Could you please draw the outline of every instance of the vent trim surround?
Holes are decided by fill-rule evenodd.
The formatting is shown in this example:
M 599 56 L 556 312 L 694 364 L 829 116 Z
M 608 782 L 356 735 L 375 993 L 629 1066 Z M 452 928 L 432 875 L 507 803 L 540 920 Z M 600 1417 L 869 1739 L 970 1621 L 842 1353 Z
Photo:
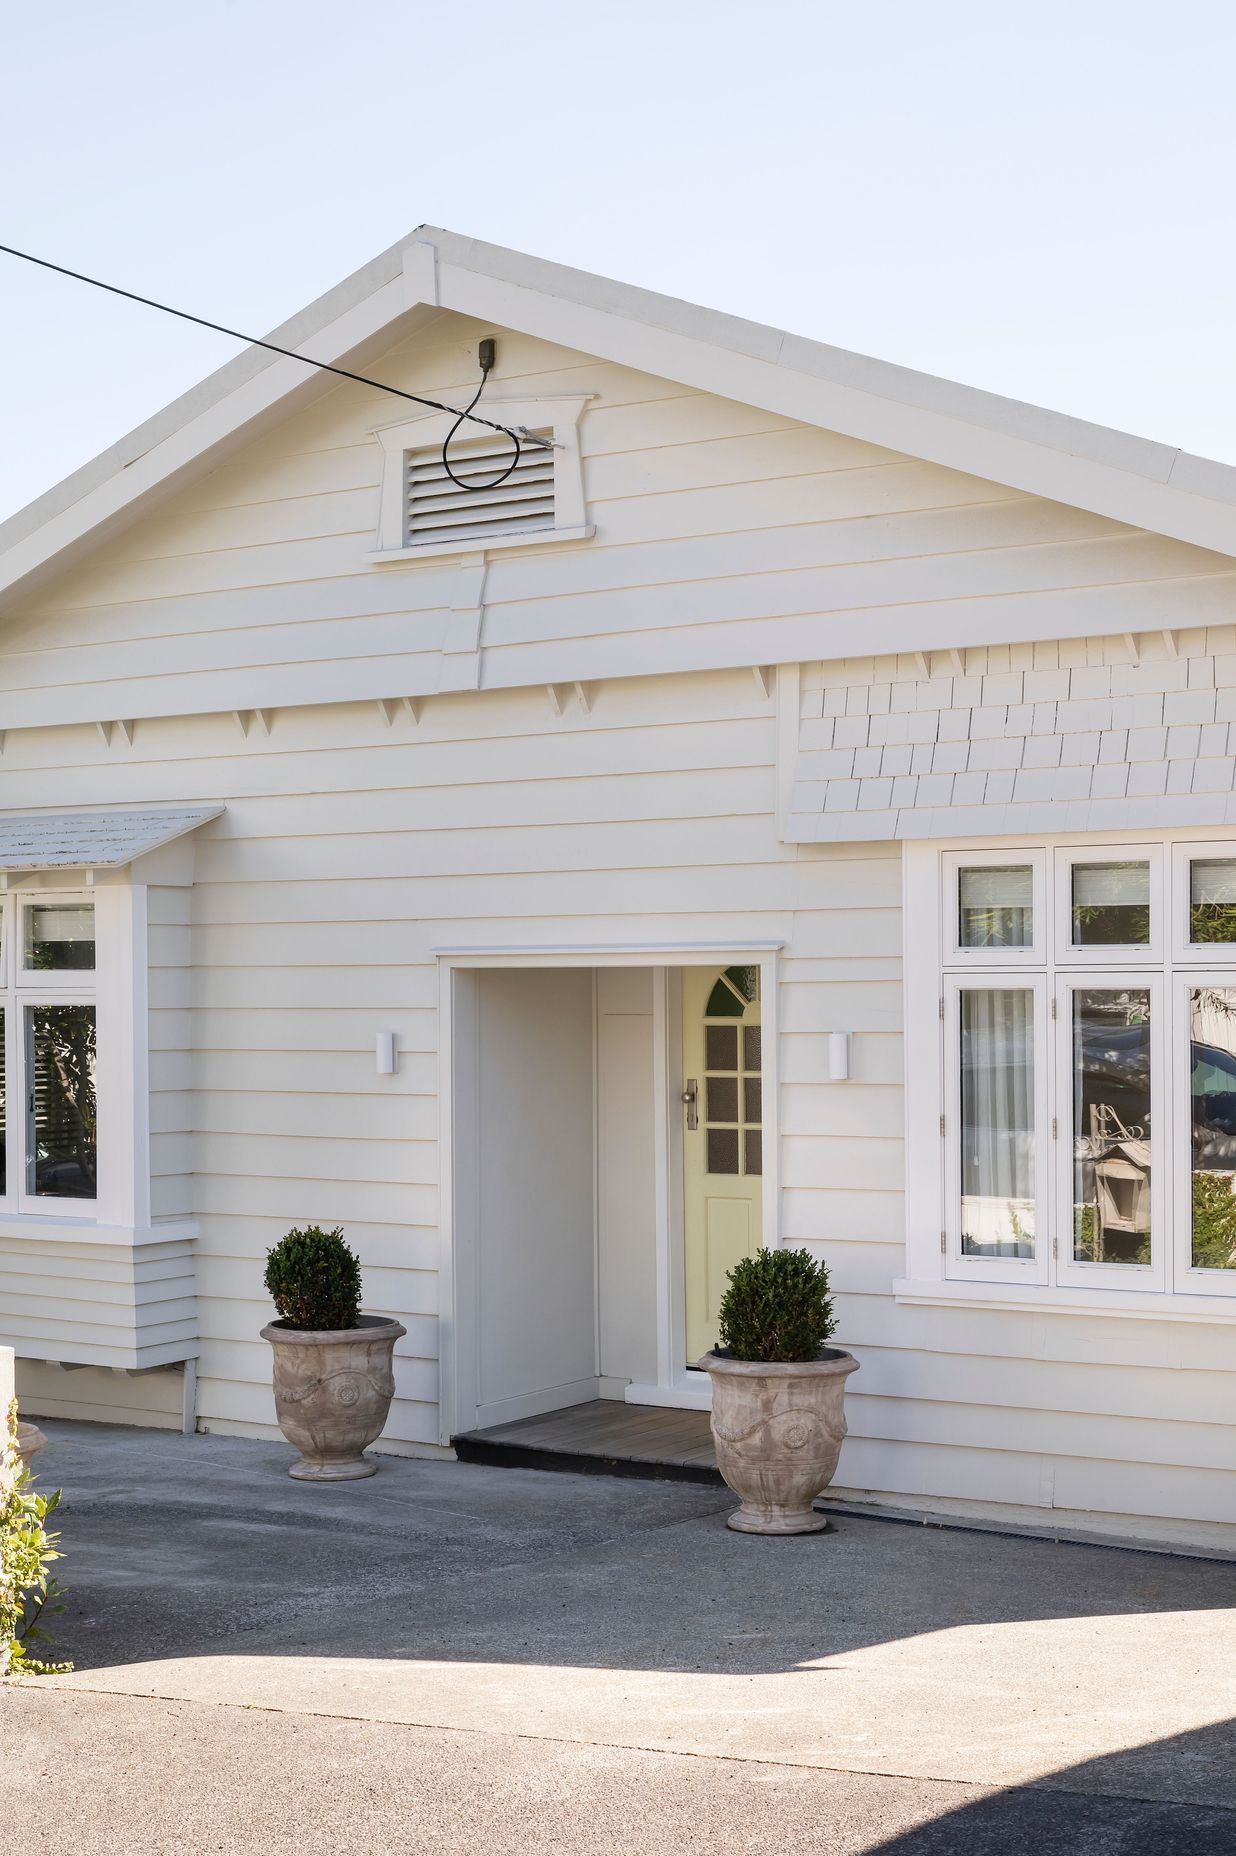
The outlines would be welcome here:
M 459 490 L 441 467 L 441 447 L 454 421 L 450 414 L 425 415 L 373 431 L 383 456 L 376 542 L 368 557 L 371 563 L 409 562 L 465 553 L 474 554 L 590 537 L 594 531 L 586 516 L 579 426 L 583 412 L 593 395 L 518 400 L 487 396 L 483 407 L 488 416 L 552 439 L 554 450 L 525 446 L 515 473 L 496 489 Z M 457 436 L 450 450 L 455 472 L 466 475 L 472 465 L 482 486 L 492 481 L 510 459 L 510 446 L 501 435 L 476 431 L 476 438 Z

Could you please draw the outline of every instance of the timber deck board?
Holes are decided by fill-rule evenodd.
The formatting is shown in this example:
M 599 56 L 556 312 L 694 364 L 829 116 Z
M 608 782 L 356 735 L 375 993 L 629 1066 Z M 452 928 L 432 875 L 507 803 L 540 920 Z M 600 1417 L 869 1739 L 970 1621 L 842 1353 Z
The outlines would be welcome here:
M 707 1412 L 630 1405 L 614 1400 L 597 1400 L 465 1433 L 453 1439 L 458 1456 L 466 1460 L 522 1466 L 720 1482 Z

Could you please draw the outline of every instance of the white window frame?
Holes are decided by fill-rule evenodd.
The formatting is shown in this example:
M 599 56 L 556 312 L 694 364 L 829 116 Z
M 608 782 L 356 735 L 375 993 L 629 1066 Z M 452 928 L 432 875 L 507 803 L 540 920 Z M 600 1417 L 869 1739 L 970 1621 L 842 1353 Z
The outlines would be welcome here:
M 943 1112 L 945 1213 L 943 1229 L 947 1242 L 948 1274 L 960 1280 L 1001 1280 L 1039 1284 L 1047 1283 L 1049 1242 L 1046 1229 L 1039 1230 L 1050 1192 L 1050 1160 L 1048 1152 L 1048 1076 L 1045 975 L 1026 971 L 1011 973 L 949 971 L 945 976 L 943 1076 L 946 1106 Z M 966 1256 L 961 1247 L 960 1210 L 961 1193 L 960 1088 L 960 996 L 964 991 L 1031 991 L 1035 1000 L 1033 1027 L 1036 1131 L 1035 1146 L 1036 1225 L 1035 1250 L 1032 1258 L 995 1258 Z
M 1092 848 L 1080 843 L 1056 847 L 1054 854 L 1055 924 L 1055 963 L 1057 967 L 1072 966 L 1092 968 L 1102 966 L 1123 967 L 1145 963 L 1161 964 L 1167 940 L 1162 845 L 1141 841 L 1124 846 L 1101 841 Z M 1151 941 L 1147 944 L 1080 945 L 1072 941 L 1072 872 L 1075 865 L 1116 864 L 1145 861 L 1148 865 L 1148 877 Z
M 51 1225 L 135 1229 L 150 1225 L 147 992 L 146 888 L 121 882 L 77 887 L 60 886 L 53 879 L 0 893 L 0 999 L 4 1012 L 6 1088 L 6 1189 L 0 1196 L 0 1221 L 10 1235 Z M 28 1189 L 28 1084 L 26 1053 L 26 1010 L 41 1004 L 90 1004 L 96 1009 L 97 1191 L 94 1200 L 34 1193 Z M 95 911 L 95 969 L 55 973 L 24 968 L 24 909 L 33 902 L 89 903 Z
M 1236 862 L 1236 841 L 1179 842 L 1173 845 L 1171 869 L 1172 907 L 1171 935 L 1173 964 L 1180 966 L 1194 964 L 1207 969 L 1213 969 L 1217 951 L 1230 947 L 1232 963 L 1236 969 L 1236 943 L 1193 943 L 1190 938 L 1191 916 L 1191 864 L 1195 861 L 1215 860 Z
M 1119 969 L 1103 966 L 1084 971 L 1060 969 L 1055 993 L 1056 1045 L 1054 1092 L 1055 1205 L 1053 1218 L 1055 1278 L 1058 1285 L 1105 1285 L 1118 1291 L 1139 1293 L 1164 1292 L 1168 1283 L 1166 1214 L 1170 1200 L 1165 1184 L 1170 1174 L 1167 1057 L 1164 980 L 1160 972 L 1148 968 Z M 1073 1145 L 1077 1132 L 1072 1125 L 1073 1081 L 1073 993 L 1088 990 L 1116 991 L 1126 987 L 1150 992 L 1151 1096 L 1151 1225 L 1152 1253 L 1150 1265 L 1083 1262 L 1074 1258 Z
M 941 885 L 940 897 L 942 942 L 948 964 L 962 967 L 993 966 L 1006 970 L 1014 964 L 1031 968 L 1044 965 L 1047 915 L 1046 854 L 1040 850 L 1011 854 L 1006 851 L 977 850 L 944 853 L 945 879 Z M 1032 941 L 1028 947 L 1005 949 L 962 946 L 959 935 L 960 919 L 957 887 L 962 869 L 1003 867 L 1011 864 L 1030 866 L 1032 874 Z
M 1193 947 L 1187 942 L 1189 860 L 1236 857 L 1236 832 L 1229 840 L 1185 830 L 1152 834 L 1061 835 L 1051 838 L 907 843 L 904 848 L 904 919 L 915 926 L 906 943 L 905 1007 L 907 1103 L 907 1274 L 895 1287 L 899 1299 L 949 1305 L 987 1305 L 1198 1320 L 1236 1321 L 1236 1272 L 1192 1268 L 1189 991 L 1200 984 L 1236 988 L 1236 943 Z M 1150 1266 L 1080 1263 L 1073 1257 L 1072 992 L 1080 988 L 1148 988 L 1151 998 L 1152 1260 Z M 1001 983 L 1043 992 L 1036 1025 L 1037 1166 L 1047 1166 L 1051 1179 L 1036 1208 L 1035 1259 L 962 1258 L 959 1225 L 960 1120 L 957 996 L 967 984 L 981 989 Z M 1151 946 L 1147 948 L 1079 948 L 1071 940 L 1072 864 L 1141 859 L 1150 863 Z M 956 888 L 959 869 L 979 863 L 1030 862 L 1036 868 L 1035 929 L 1031 950 L 966 949 L 958 946 Z
M 479 537 L 452 542 L 434 541 L 408 546 L 405 532 L 406 454 L 442 446 L 456 422 L 456 415 L 433 413 L 373 430 L 383 454 L 375 546 L 367 557 L 371 564 L 421 561 L 458 555 L 486 556 L 522 547 L 588 539 L 595 531 L 587 521 L 579 423 L 592 394 L 511 399 L 486 396 L 477 410 L 496 422 L 549 435 L 554 445 L 554 522 L 487 540 Z M 461 441 L 484 433 L 484 427 L 463 426 L 459 434 Z

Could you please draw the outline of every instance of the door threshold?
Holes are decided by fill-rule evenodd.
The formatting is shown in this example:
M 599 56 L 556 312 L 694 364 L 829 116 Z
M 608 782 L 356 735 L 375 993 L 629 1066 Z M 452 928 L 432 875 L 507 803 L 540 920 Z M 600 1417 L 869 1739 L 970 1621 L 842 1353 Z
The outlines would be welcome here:
M 706 1412 L 711 1410 L 711 1382 L 706 1372 L 692 1374 L 692 1380 L 699 1382 L 673 1386 L 633 1383 L 626 1386 L 623 1396 L 624 1404 Z

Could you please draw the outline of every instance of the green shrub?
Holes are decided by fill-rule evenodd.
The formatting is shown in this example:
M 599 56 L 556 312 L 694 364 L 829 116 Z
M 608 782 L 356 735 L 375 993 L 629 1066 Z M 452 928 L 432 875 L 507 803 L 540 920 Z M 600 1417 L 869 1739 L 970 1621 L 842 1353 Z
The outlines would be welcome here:
M 63 1592 L 47 1568 L 61 1557 L 57 1549 L 59 1535 L 47 1531 L 44 1523 L 60 1502 L 59 1490 L 50 1496 L 37 1495 L 16 1448 L 17 1403 L 0 1415 L 0 1673 L 60 1673 L 71 1669 L 71 1663 L 50 1664 L 30 1655 L 29 1644 L 45 1635 L 40 1619 L 63 1608 Z
M 1230 1268 L 1236 1261 L 1236 1198 L 1233 1194 L 1229 1174 L 1196 1170 L 1192 1176 L 1192 1260 L 1196 1268 Z
M 814 1361 L 835 1328 L 826 1267 L 806 1250 L 764 1249 L 742 1260 L 730 1272 L 720 1312 L 720 1338 L 722 1346 L 737 1359 L 771 1362 Z
M 361 1294 L 360 1266 L 357 1258 L 344 1240 L 341 1227 L 328 1232 L 316 1227 L 292 1230 L 268 1252 L 264 1281 L 281 1319 L 291 1328 L 302 1330 L 342 1330 L 358 1326 Z

